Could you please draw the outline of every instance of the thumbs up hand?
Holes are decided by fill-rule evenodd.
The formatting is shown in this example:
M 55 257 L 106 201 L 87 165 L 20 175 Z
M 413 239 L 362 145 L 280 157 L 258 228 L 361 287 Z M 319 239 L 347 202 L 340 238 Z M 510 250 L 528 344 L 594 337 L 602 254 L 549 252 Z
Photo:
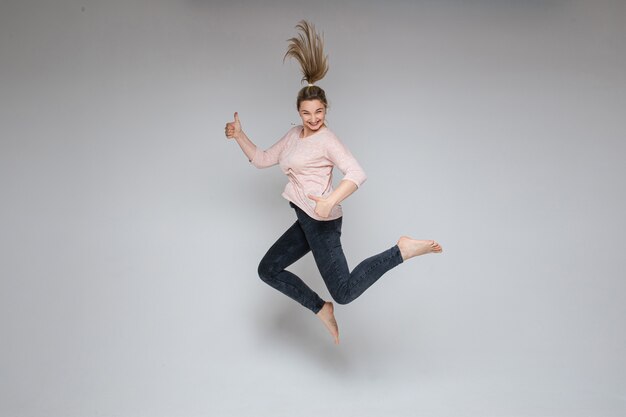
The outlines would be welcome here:
M 321 217 L 326 218 L 329 216 L 332 209 L 335 205 L 326 197 L 322 197 L 314 196 L 309 194 L 308 197 L 316 202 L 315 213 Z
M 234 114 L 234 121 L 232 122 L 226 123 L 225 132 L 226 137 L 230 139 L 237 138 L 241 133 L 242 132 L 241 125 L 238 114 L 236 111 Z

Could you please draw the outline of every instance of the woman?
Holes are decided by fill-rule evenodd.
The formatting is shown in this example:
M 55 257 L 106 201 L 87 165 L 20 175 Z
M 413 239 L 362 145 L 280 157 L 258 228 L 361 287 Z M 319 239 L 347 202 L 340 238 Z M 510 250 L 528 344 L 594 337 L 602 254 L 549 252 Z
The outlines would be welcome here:
M 333 336 L 335 343 L 339 343 L 339 333 L 332 302 L 324 301 L 298 277 L 285 269 L 311 251 L 331 296 L 339 304 L 349 303 L 359 296 L 386 272 L 408 259 L 422 254 L 442 252 L 441 246 L 433 240 L 415 240 L 403 235 L 394 246 L 363 261 L 350 273 L 341 245 L 342 209 L 340 203 L 360 187 L 366 179 L 364 171 L 350 152 L 324 123 L 328 104 L 324 90 L 313 84 L 322 79 L 328 71 L 327 57 L 323 55 L 323 41 L 312 25 L 303 19 L 296 27 L 301 30 L 298 38 L 291 38 L 284 58 L 293 57 L 299 62 L 308 85 L 299 91 L 296 105 L 303 124 L 290 129 L 284 136 L 264 152 L 252 142 L 243 131 L 238 113 L 234 113 L 234 121 L 226 124 L 225 133 L 227 138 L 236 140 L 251 164 L 260 169 L 279 164 L 289 180 L 282 195 L 295 211 L 297 220 L 273 245 L 260 262 L 258 273 L 262 280 L 314 312 Z M 334 165 L 345 175 L 338 187 L 333 189 L 332 172 Z

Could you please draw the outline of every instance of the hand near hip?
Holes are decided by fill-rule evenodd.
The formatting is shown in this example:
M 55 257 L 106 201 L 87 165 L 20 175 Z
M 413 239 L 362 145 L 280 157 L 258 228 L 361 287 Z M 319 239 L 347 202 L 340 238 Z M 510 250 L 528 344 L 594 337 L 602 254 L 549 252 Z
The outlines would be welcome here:
M 327 197 L 320 197 L 314 196 L 309 194 L 308 197 L 316 202 L 315 213 L 319 216 L 323 218 L 329 217 L 331 211 L 334 205 Z
M 232 122 L 227 123 L 225 129 L 225 133 L 226 137 L 230 139 L 237 138 L 241 133 L 242 132 L 241 125 L 238 114 L 236 111 L 234 114 L 234 121 Z

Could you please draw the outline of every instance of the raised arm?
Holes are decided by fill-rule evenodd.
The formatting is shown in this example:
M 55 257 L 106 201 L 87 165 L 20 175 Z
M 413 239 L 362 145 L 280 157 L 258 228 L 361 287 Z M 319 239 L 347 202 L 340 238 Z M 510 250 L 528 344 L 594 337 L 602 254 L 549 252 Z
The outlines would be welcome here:
M 234 121 L 226 124 L 225 131 L 226 137 L 229 139 L 234 139 L 238 144 L 244 153 L 248 158 L 249 162 L 253 159 L 255 155 L 257 147 L 247 136 L 242 130 L 240 121 L 237 111 L 234 114 Z
M 288 133 L 266 150 L 262 150 L 253 143 L 242 130 L 237 111 L 234 115 L 235 121 L 226 124 L 225 132 L 227 138 L 236 140 L 239 145 L 251 164 L 258 168 L 266 168 L 278 164 L 279 156 L 287 142 Z

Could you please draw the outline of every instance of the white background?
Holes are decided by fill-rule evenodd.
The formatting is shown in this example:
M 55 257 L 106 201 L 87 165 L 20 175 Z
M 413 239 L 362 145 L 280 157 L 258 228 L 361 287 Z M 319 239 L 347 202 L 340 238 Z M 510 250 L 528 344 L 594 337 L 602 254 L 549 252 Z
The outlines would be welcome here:
M 1 417 L 174 416 L 498 416 L 609 417 L 626 415 L 625 191 L 626 3 L 622 1 L 330 1 L 2 0 L 0 7 L 0 409 Z M 391 271 L 353 303 L 335 308 L 343 340 L 337 347 L 312 313 L 262 282 L 255 271 L 263 254 L 296 217 L 280 194 L 287 180 L 278 168 L 254 169 L 234 142 L 224 139 L 223 128 L 238 110 L 245 132 L 264 149 L 300 120 L 294 107 L 301 76 L 295 61 L 281 61 L 297 21 L 309 18 L 324 35 L 331 70 L 320 83 L 331 100 L 327 123 L 358 159 L 370 179 L 344 203 L 343 245 L 350 265 L 393 245 L 401 234 L 440 241 L 445 253 L 416 258 Z M 291 268 L 325 298 L 329 297 L 310 254 Z

